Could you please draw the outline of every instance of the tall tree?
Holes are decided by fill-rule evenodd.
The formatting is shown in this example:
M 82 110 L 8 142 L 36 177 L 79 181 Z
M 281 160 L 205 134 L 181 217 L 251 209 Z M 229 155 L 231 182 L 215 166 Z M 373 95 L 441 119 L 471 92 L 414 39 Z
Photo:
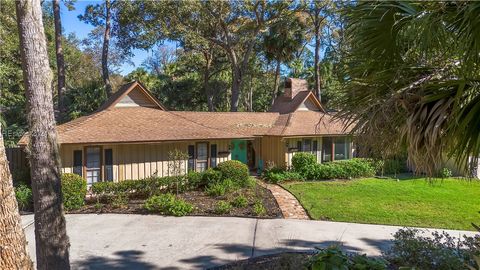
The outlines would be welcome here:
M 291 16 L 285 16 L 276 23 L 272 25 L 266 35 L 265 34 L 263 45 L 265 49 L 267 59 L 276 62 L 275 76 L 271 102 L 272 104 L 277 96 L 279 84 L 280 84 L 280 70 L 281 64 L 292 60 L 296 52 L 298 52 L 303 46 L 305 42 L 305 21 L 301 12 L 296 12 Z
M 102 73 L 102 77 L 104 84 L 107 96 L 111 96 L 113 91 L 112 88 L 112 84 L 110 79 L 109 66 L 109 52 L 111 35 L 112 21 L 113 12 L 116 4 L 116 1 L 105 0 L 102 4 L 88 5 L 85 9 L 84 14 L 78 16 L 79 19 L 96 27 L 103 26 L 103 41 L 101 59 Z
M 52 0 L 53 8 L 54 19 L 55 29 L 55 37 L 56 59 L 57 65 L 58 101 L 58 122 L 64 121 L 66 112 L 65 95 L 66 90 L 65 81 L 65 67 L 64 56 L 62 46 L 62 28 L 60 12 L 60 0 Z
M 0 203 L 0 269 L 24 269 L 29 270 L 34 268 L 27 251 L 27 244 L 24 232 L 22 228 L 20 216 L 10 173 L 4 147 L 2 131 L 0 126 L 0 196 L 2 199 Z
M 66 231 L 66 225 L 62 203 L 60 172 L 60 159 L 57 141 L 52 96 L 50 89 L 52 75 L 50 70 L 43 24 L 40 0 L 18 0 L 16 4 L 16 10 L 20 41 L 24 82 L 27 99 L 27 115 L 29 130 L 29 159 L 31 174 L 35 216 L 35 234 L 37 269 L 70 269 L 69 260 L 69 241 Z

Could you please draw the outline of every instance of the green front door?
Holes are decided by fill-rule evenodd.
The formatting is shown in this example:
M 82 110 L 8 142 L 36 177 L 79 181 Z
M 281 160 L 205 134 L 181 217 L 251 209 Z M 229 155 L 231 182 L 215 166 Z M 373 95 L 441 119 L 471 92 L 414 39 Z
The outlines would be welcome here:
M 247 141 L 245 140 L 232 140 L 231 145 L 232 143 L 232 150 L 231 154 L 232 156 L 232 160 L 236 160 L 240 161 L 245 164 L 247 164 Z

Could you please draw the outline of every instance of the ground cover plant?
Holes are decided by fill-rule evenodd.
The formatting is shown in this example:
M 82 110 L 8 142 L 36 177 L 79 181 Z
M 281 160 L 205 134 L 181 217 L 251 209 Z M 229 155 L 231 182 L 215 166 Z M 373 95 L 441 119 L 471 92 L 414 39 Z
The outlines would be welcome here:
M 453 178 L 440 179 L 432 181 L 421 177 L 409 177 L 401 180 L 393 179 L 377 179 L 373 178 L 353 180 L 344 180 L 312 182 L 285 183 L 281 185 L 296 196 L 313 219 L 363 223 L 383 224 L 468 230 L 473 230 L 471 223 L 475 221 L 480 203 L 480 182 L 476 180 L 465 180 Z
M 256 180 L 249 176 L 247 166 L 237 161 L 228 161 L 219 164 L 216 169 L 211 168 L 203 172 L 190 172 L 182 176 L 154 177 L 137 180 L 126 180 L 118 182 L 100 182 L 92 184 L 90 192 L 92 196 L 84 207 L 68 209 L 71 213 L 147 213 L 179 216 L 186 215 L 216 215 L 277 217 L 281 217 L 281 212 L 273 196 L 270 191 L 256 184 Z M 260 206 L 258 200 L 262 202 Z

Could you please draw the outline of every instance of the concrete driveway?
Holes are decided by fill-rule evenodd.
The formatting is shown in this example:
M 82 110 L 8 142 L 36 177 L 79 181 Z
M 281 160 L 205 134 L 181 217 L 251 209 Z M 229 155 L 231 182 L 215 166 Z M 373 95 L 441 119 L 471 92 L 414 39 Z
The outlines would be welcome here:
M 67 215 L 67 229 L 71 244 L 70 255 L 72 269 L 202 269 L 252 257 L 286 251 L 310 250 L 317 246 L 325 247 L 340 242 L 346 251 L 355 251 L 372 255 L 379 255 L 382 249 L 388 247 L 392 234 L 401 227 L 303 220 L 234 218 L 226 217 L 165 217 L 153 215 L 79 214 L 77 215 Z M 30 254 L 35 255 L 33 215 L 22 217 L 29 244 Z M 473 235 L 474 232 L 448 231 L 452 236 Z

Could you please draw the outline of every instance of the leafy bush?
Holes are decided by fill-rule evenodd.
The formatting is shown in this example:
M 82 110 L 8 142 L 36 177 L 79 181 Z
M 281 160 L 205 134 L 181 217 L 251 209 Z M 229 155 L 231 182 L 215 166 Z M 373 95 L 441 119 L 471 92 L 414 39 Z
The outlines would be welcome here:
M 84 204 L 85 197 L 87 192 L 87 183 L 85 179 L 78 175 L 74 174 L 66 173 L 68 174 L 62 174 L 61 179 L 62 190 L 63 200 L 63 204 L 66 210 L 73 210 L 81 208 Z
M 231 204 L 235 207 L 240 208 L 246 207 L 248 204 L 248 200 L 245 196 L 241 195 L 240 195 L 234 199 Z
M 113 207 L 118 208 L 123 208 L 127 206 L 128 204 L 128 195 L 125 193 L 118 193 L 116 194 L 110 198 L 111 200 L 110 202 Z
M 181 199 L 176 198 L 174 194 L 168 193 L 167 194 L 155 195 L 147 199 L 144 206 L 147 210 L 151 212 L 155 212 L 167 215 L 182 216 L 186 215 L 190 213 L 194 210 L 194 206 L 188 203 Z
M 230 192 L 234 191 L 239 188 L 238 187 L 233 181 L 229 179 L 225 179 L 225 180 L 211 184 L 205 189 L 205 192 L 210 196 L 214 196 L 214 197 L 218 196 L 222 196 Z
M 193 190 L 206 185 L 203 179 L 204 176 L 203 173 L 195 172 L 194 171 L 190 171 L 186 176 L 187 180 L 187 187 L 189 190 Z
M 276 184 L 277 183 L 288 181 L 301 181 L 306 180 L 304 176 L 298 172 L 294 171 L 285 171 L 278 169 L 273 170 L 265 171 L 263 175 L 263 179 L 264 179 L 268 182 Z
M 304 171 L 306 168 L 311 166 L 317 164 L 316 156 L 310 153 L 298 152 L 293 156 L 291 162 L 292 162 L 293 170 L 300 173 Z
M 254 204 L 253 206 L 253 210 L 256 216 L 262 216 L 266 214 L 266 209 L 261 200 L 257 200 Z
M 302 172 L 302 176 L 309 180 L 337 179 L 346 179 L 364 177 L 370 177 L 375 175 L 375 169 L 371 162 L 367 160 L 363 159 L 351 159 L 347 160 L 337 161 L 319 164 L 315 164 L 305 167 Z
M 236 184 L 242 187 L 246 186 L 249 179 L 249 171 L 248 166 L 239 161 L 235 160 L 227 160 L 229 161 L 222 162 L 218 164 L 217 169 L 221 172 L 223 180 L 224 179 L 230 179 Z
M 210 168 L 203 172 L 202 178 L 202 182 L 206 185 L 208 185 L 212 183 L 217 183 L 221 181 L 222 181 L 222 173 L 218 170 L 212 169 L 214 168 Z
M 452 237 L 445 232 L 441 233 L 433 232 L 431 237 L 422 235 L 423 232 L 417 229 L 401 229 L 395 233 L 392 247 L 384 253 L 385 258 L 391 263 L 400 267 L 413 267 L 416 269 L 464 269 L 466 265 L 470 265 L 476 267 L 473 262 L 473 255 L 478 254 L 478 250 L 475 250 L 475 246 L 480 244 L 480 236 L 473 238 L 464 236 L 463 240 Z
M 443 168 L 440 172 L 440 177 L 443 178 L 448 178 L 452 177 L 453 174 L 451 170 L 447 168 Z
M 219 201 L 216 205 L 215 209 L 215 213 L 220 214 L 225 214 L 230 212 L 232 208 L 232 207 L 229 202 L 223 201 Z
M 344 253 L 339 247 L 334 246 L 324 249 L 320 249 L 320 251 L 310 259 L 309 265 L 309 269 L 316 270 L 332 269 L 351 270 L 387 270 L 387 264 L 383 259 L 370 258 L 365 255 L 355 255 L 349 256 Z
M 18 205 L 19 209 L 24 211 L 28 209 L 29 209 L 32 204 L 32 190 L 28 186 L 24 184 L 21 184 L 17 187 L 15 187 L 15 195 Z

